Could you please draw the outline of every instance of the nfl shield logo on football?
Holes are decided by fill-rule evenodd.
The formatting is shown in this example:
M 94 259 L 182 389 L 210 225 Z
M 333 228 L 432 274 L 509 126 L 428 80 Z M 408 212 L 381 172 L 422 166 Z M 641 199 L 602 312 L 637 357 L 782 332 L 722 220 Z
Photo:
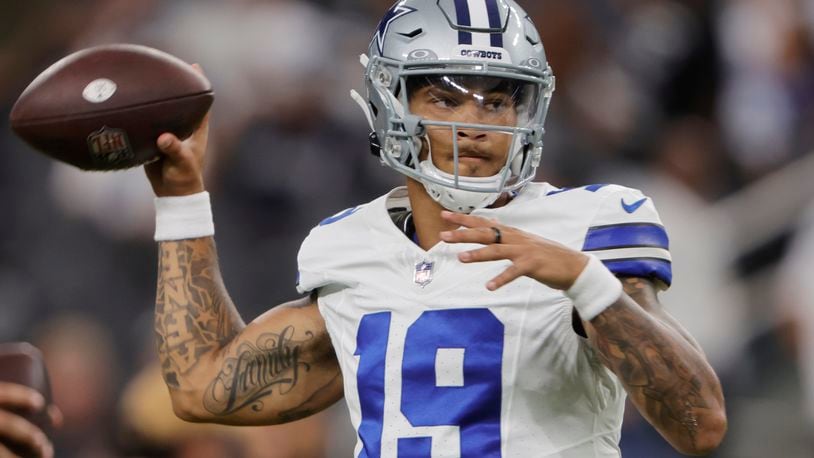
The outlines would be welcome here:
M 127 160 L 132 159 L 133 154 L 126 134 L 124 130 L 111 128 L 105 126 L 90 135 L 87 140 L 89 149 L 94 158 L 106 163 L 111 164 Z
M 424 287 L 431 283 L 433 278 L 433 271 L 434 263 L 425 261 L 420 263 L 416 264 L 416 266 L 414 278 L 414 282 L 419 286 Z

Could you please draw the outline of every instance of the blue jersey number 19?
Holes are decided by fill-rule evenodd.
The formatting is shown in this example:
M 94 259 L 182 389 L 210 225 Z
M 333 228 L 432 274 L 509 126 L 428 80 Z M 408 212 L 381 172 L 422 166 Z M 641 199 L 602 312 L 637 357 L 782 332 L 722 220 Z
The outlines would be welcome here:
M 504 325 L 487 309 L 453 309 L 426 311 L 407 329 L 404 345 L 404 353 L 401 370 L 401 412 L 413 427 L 458 426 L 460 433 L 460 457 L 500 457 L 500 424 Z M 383 312 L 364 316 L 358 330 L 356 355 L 360 356 L 357 378 L 362 418 L 358 433 L 364 446 L 359 458 L 378 458 L 381 453 L 385 398 L 385 360 L 392 312 Z M 463 355 L 463 378 L 459 382 L 439 384 L 436 369 L 439 350 L 449 350 Z M 406 437 L 398 439 L 398 458 L 431 458 L 432 437 Z

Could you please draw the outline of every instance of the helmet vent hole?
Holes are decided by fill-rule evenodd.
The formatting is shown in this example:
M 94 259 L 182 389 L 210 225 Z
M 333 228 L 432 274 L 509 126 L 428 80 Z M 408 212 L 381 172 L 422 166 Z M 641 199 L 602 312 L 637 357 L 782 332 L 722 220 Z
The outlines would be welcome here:
M 419 28 L 407 33 L 399 33 L 397 34 L 407 38 L 411 39 L 415 38 L 423 33 L 423 29 Z
M 534 40 L 531 36 L 526 36 L 526 40 L 532 45 L 536 45 L 539 44 L 539 41 Z

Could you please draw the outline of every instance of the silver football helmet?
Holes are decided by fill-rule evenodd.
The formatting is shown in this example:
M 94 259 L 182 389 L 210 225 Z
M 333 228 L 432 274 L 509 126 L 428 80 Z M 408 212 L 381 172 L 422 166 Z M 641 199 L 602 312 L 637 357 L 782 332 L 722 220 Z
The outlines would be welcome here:
M 372 129 L 371 143 L 383 164 L 421 182 L 433 198 L 449 210 L 466 213 L 493 204 L 502 193 L 516 192 L 533 179 L 541 159 L 545 118 L 555 85 L 553 73 L 547 62 L 540 36 L 528 15 L 512 0 L 401 0 L 388 10 L 375 32 L 368 54 L 360 59 L 365 67 L 366 98 L 353 91 L 352 96 L 362 108 Z M 462 150 L 459 139 L 466 131 L 489 132 L 509 136 L 506 164 L 497 175 L 490 177 L 467 177 L 458 173 Z M 437 88 L 452 97 L 453 101 L 439 100 L 436 104 L 454 116 L 418 116 L 410 111 L 410 96 L 416 91 L 428 87 Z M 428 130 L 448 130 L 453 149 L 453 171 L 445 173 L 434 164 Z M 465 101 L 476 103 L 487 115 L 477 117 L 455 116 L 456 107 Z M 511 116 L 500 115 L 510 111 Z

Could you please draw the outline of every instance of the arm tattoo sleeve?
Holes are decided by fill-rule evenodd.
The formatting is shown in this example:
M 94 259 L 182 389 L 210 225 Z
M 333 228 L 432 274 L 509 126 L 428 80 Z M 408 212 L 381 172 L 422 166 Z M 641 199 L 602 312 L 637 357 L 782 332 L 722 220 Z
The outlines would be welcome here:
M 155 326 L 163 375 L 166 382 L 171 388 L 180 388 L 180 378 L 195 367 L 203 355 L 223 347 L 245 326 L 226 292 L 219 270 L 214 242 L 212 238 L 166 242 L 160 244 L 155 321 Z
M 685 335 L 646 311 L 647 307 L 659 305 L 645 300 L 641 307 L 632 301 L 631 296 L 642 302 L 642 295 L 655 295 L 651 285 L 641 278 L 624 279 L 626 293 L 617 303 L 590 322 L 589 336 L 605 365 L 617 375 L 640 411 L 665 437 L 678 439 L 696 449 L 699 432 L 703 430 L 705 419 L 714 409 L 723 407 L 723 400 L 717 378 L 701 353 Z

